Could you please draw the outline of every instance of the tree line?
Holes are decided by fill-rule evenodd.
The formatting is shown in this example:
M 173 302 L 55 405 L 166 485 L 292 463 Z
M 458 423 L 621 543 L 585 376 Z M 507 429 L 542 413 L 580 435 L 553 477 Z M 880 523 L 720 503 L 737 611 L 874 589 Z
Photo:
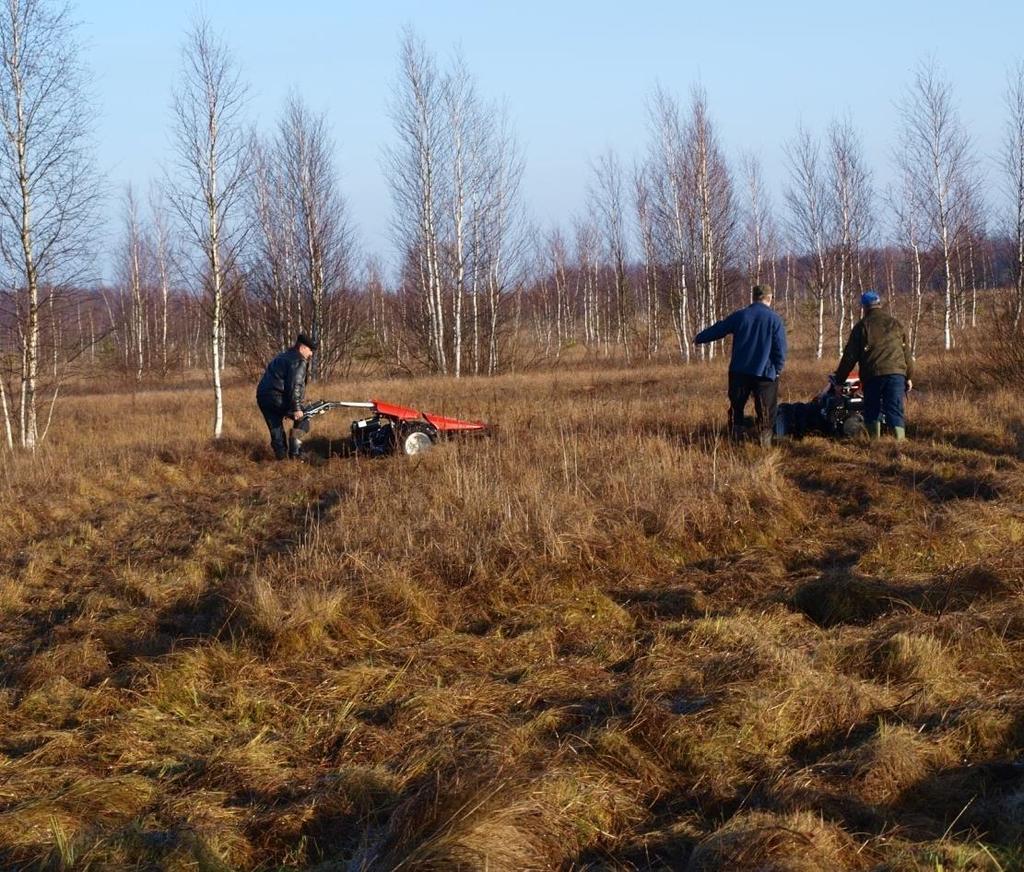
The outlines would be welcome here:
M 98 172 L 91 142 L 89 83 L 69 8 L 47 0 L 0 0 L 0 410 L 6 447 L 33 449 L 45 438 L 60 393 L 71 379 L 101 370 L 138 383 L 200 369 L 213 387 L 213 434 L 223 430 L 222 380 L 227 369 L 252 376 L 301 330 L 320 339 L 311 377 L 325 380 L 369 364 L 390 371 L 483 376 L 582 353 L 624 359 L 704 360 L 715 348 L 691 346 L 692 335 L 743 300 L 751 283 L 772 283 L 778 303 L 811 337 L 818 358 L 838 349 L 857 316 L 856 297 L 869 286 L 888 292 L 906 321 L 915 353 L 928 323 L 942 348 L 951 349 L 991 310 L 983 291 L 1006 288 L 1000 311 L 1017 331 L 1024 315 L 1024 65 L 1010 71 L 1005 92 L 1006 128 L 996 174 L 988 173 L 959 114 L 951 84 L 934 61 L 920 63 L 901 98 L 894 158 L 896 184 L 878 187 L 853 119 L 840 115 L 821 132 L 799 127 L 785 144 L 786 176 L 780 202 L 774 202 L 757 153 L 730 157 L 718 136 L 706 91 L 695 87 L 685 99 L 660 86 L 647 97 L 648 138 L 642 154 L 628 158 L 609 150 L 593 162 L 585 207 L 564 226 L 541 228 L 529 219 L 521 189 L 524 161 L 506 105 L 483 94 L 461 55 L 444 66 L 414 32 L 403 33 L 389 111 L 394 130 L 382 159 L 392 198 L 393 268 L 360 249 L 342 187 L 329 120 L 292 92 L 274 124 L 261 130 L 250 125 L 245 79 L 226 42 L 200 17 L 185 36 L 169 126 L 172 156 L 147 191 L 110 191 Z M 97 285 L 98 217 L 108 197 L 117 196 L 121 221 L 109 259 L 113 280 Z M 1003 208 L 986 204 L 982 186 L 994 180 Z

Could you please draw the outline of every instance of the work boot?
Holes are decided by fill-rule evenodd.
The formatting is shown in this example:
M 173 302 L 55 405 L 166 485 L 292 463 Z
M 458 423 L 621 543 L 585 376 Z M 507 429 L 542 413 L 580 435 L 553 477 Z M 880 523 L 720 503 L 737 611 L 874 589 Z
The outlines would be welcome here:
M 882 426 L 880 421 L 866 423 L 866 428 L 869 438 L 874 439 L 879 439 L 881 436 L 881 430 Z
M 745 435 L 745 427 L 733 425 L 731 429 L 731 440 L 734 442 L 743 442 Z
M 905 427 L 897 426 L 893 428 L 896 441 L 906 441 L 906 434 Z
M 293 459 L 302 459 L 302 441 L 293 436 L 290 438 L 289 449 L 289 457 Z

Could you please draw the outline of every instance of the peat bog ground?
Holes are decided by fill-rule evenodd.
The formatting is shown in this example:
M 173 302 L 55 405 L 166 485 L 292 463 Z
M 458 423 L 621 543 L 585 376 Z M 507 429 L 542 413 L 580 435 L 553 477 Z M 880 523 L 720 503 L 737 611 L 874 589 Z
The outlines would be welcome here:
M 448 443 L 420 459 L 351 457 L 341 449 L 349 417 L 318 418 L 310 445 L 322 462 L 274 464 L 248 386 L 228 391 L 228 432 L 216 445 L 207 440 L 209 399 L 201 390 L 68 398 L 38 456 L 6 458 L 0 466 L 0 863 L 3 869 L 334 870 L 1007 870 L 1024 868 L 1024 413 L 1017 393 L 963 388 L 943 364 L 925 359 L 909 411 L 910 443 L 832 442 L 813 437 L 764 451 L 724 441 L 724 374 L 718 365 L 514 375 L 485 380 L 362 381 L 311 388 L 312 397 L 386 400 L 498 423 L 494 436 Z M 783 395 L 802 400 L 821 386 L 809 363 L 787 372 Z

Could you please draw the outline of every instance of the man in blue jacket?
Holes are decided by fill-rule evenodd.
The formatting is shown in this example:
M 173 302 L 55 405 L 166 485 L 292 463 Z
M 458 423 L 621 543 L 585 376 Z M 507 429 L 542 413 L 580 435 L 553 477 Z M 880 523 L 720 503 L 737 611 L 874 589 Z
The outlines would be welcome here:
M 750 305 L 734 312 L 726 318 L 698 333 L 694 340 L 696 344 L 704 344 L 732 335 L 733 340 L 728 382 L 728 389 L 733 438 L 740 439 L 744 431 L 744 410 L 751 393 L 754 395 L 757 424 L 762 447 L 770 447 L 778 403 L 778 380 L 784 367 L 787 351 L 786 333 L 782 318 L 772 310 L 772 288 L 767 285 L 757 285 L 752 288 L 752 301 Z

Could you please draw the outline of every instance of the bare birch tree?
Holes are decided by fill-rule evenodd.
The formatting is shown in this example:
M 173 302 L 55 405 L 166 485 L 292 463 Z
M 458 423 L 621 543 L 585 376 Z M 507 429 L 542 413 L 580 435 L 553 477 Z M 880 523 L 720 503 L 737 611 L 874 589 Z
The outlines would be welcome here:
M 776 258 L 778 242 L 770 195 L 765 184 L 761 162 L 756 155 L 748 153 L 742 158 L 741 167 L 746 197 L 746 203 L 743 212 L 743 229 L 747 279 L 749 284 L 754 285 L 768 281 L 770 266 Z
M 717 321 L 725 303 L 725 269 L 729 262 L 736 221 L 731 175 L 723 155 L 709 115 L 706 94 L 702 88 L 695 88 L 692 94 L 686 153 L 689 161 L 688 180 L 693 204 L 689 211 L 692 224 L 692 247 L 697 305 L 697 325 L 704 326 Z M 701 354 L 715 355 L 715 346 L 701 346 Z
M 648 159 L 648 171 L 651 181 L 656 241 L 662 252 L 660 260 L 668 277 L 667 298 L 679 354 L 688 363 L 691 355 L 690 244 L 688 229 L 691 225 L 692 200 L 688 195 L 690 188 L 684 131 L 677 100 L 659 87 L 648 101 L 652 142 Z
M 829 193 L 826 179 L 821 166 L 820 145 L 807 130 L 800 126 L 795 137 L 785 148 L 791 177 L 785 196 L 789 209 L 789 225 L 792 241 L 802 255 L 810 259 L 811 265 L 810 287 L 816 309 L 816 330 L 815 351 L 816 359 L 821 359 L 824 348 L 824 323 L 825 301 L 828 278 L 827 252 L 829 247 L 828 204 Z
M 1005 97 L 1008 113 L 1002 157 L 1002 162 L 1011 203 L 1010 220 L 1010 234 L 1013 245 L 1012 271 L 1014 286 L 1013 321 L 1015 329 L 1019 329 L 1024 315 L 1024 62 L 1020 62 L 1009 73 Z
M 67 289 L 81 282 L 88 268 L 90 232 L 94 224 L 101 189 L 91 161 L 90 125 L 93 113 L 86 91 L 86 73 L 80 61 L 74 26 L 67 5 L 38 0 L 3 0 L 0 10 L 0 123 L 4 127 L 0 151 L 0 249 L 4 269 L 3 284 L 15 290 L 21 347 L 20 396 L 17 405 L 20 445 L 35 450 L 46 431 L 40 431 L 38 414 L 41 308 Z M 52 418 L 58 383 L 51 385 L 48 421 Z M 6 394 L 3 398 L 5 429 L 10 426 Z
M 895 226 L 899 247 L 905 252 L 909 265 L 911 298 L 908 328 L 911 356 L 916 358 L 920 335 L 920 329 L 923 311 L 923 272 L 922 227 L 923 219 L 920 213 L 920 204 L 913 191 L 913 180 L 905 174 L 900 187 L 890 192 L 889 199 L 895 218 Z
M 941 249 L 944 292 L 943 325 L 944 346 L 948 351 L 953 345 L 954 304 L 958 294 L 954 266 L 955 253 L 960 236 L 967 229 L 973 186 L 973 162 L 970 139 L 953 102 L 952 88 L 932 60 L 919 65 L 912 83 L 900 107 L 902 123 L 898 161 L 909 179 L 912 193 L 926 221 L 927 243 Z
M 486 183 L 481 151 L 488 132 L 481 128 L 487 122 L 479 105 L 474 82 L 461 55 L 456 55 L 452 71 L 443 79 L 442 102 L 446 116 L 446 125 L 450 141 L 448 179 L 443 198 L 445 203 L 445 272 L 450 283 L 453 373 L 457 378 L 462 375 L 464 352 L 464 305 L 468 289 L 474 290 L 473 303 L 478 304 L 479 276 L 474 275 L 479 245 L 479 210 Z M 479 331 L 478 306 L 475 311 L 474 330 Z
M 568 246 L 560 229 L 554 229 L 546 239 L 547 267 L 551 273 L 554 296 L 552 307 L 554 316 L 555 360 L 559 359 L 564 348 L 575 339 L 575 311 L 570 286 L 568 266 Z
M 980 253 L 987 235 L 985 210 L 977 186 L 972 185 L 968 191 L 964 214 L 964 224 L 957 240 L 957 263 L 959 295 L 954 307 L 957 314 L 957 325 L 961 330 L 970 325 L 972 329 L 977 327 L 978 290 L 980 266 Z
M 476 267 L 487 287 L 489 329 L 488 374 L 496 374 L 501 367 L 503 306 L 513 289 L 517 289 L 509 334 L 514 338 L 517 326 L 522 285 L 522 273 L 530 235 L 523 221 L 519 193 L 524 167 L 521 151 L 512 127 L 506 106 L 491 108 L 495 120 L 482 144 L 480 152 L 482 166 L 490 168 L 485 177 L 477 224 L 479 241 L 475 246 L 479 262 Z
M 289 206 L 289 197 L 280 162 L 274 158 L 274 143 L 254 134 L 250 147 L 250 183 L 247 187 L 246 207 L 248 224 L 252 229 L 247 248 L 246 271 L 249 295 L 256 310 L 254 329 L 248 331 L 249 344 L 258 347 L 258 358 L 265 357 L 268 351 L 286 347 L 298 331 L 301 318 L 299 310 L 299 283 L 296 252 L 298 233 L 295 214 Z
M 614 152 L 608 151 L 599 157 L 593 168 L 593 180 L 590 191 L 590 203 L 603 243 L 603 255 L 610 267 L 611 278 L 605 315 L 607 322 L 614 320 L 615 342 L 621 345 L 628 361 L 630 355 L 629 342 L 630 289 L 627 278 L 627 261 L 629 255 L 625 225 L 627 209 L 623 176 L 619 161 Z
M 304 302 L 299 328 L 308 328 L 320 344 L 312 373 L 314 378 L 327 377 L 342 364 L 357 323 L 351 297 L 353 241 L 345 202 L 338 185 L 333 159 L 334 146 L 328 131 L 326 118 L 312 113 L 296 94 L 288 99 L 278 130 L 274 151 L 284 185 L 285 223 L 296 228 L 295 257 Z
M 850 121 L 845 119 L 832 122 L 828 132 L 829 166 L 828 170 L 830 223 L 831 231 L 829 235 L 834 245 L 834 268 L 832 272 L 834 285 L 833 303 L 836 324 L 837 350 L 840 355 L 847 339 L 848 325 L 852 326 L 856 307 L 848 298 L 859 261 L 861 248 L 869 232 L 871 216 L 871 188 L 870 173 L 864 160 L 860 140 Z
M 163 375 L 167 374 L 169 362 L 169 337 L 170 303 L 172 267 L 176 256 L 174 239 L 166 216 L 166 204 L 159 186 L 153 186 L 150 191 L 149 206 L 152 235 L 152 246 L 153 266 L 160 299 L 159 324 L 160 371 Z
M 577 218 L 574 222 L 574 253 L 575 295 L 579 303 L 583 343 L 588 347 L 600 347 L 602 332 L 601 312 L 598 299 L 599 243 L 599 232 L 590 218 Z
M 461 376 L 471 356 L 473 373 L 497 371 L 505 332 L 505 303 L 523 256 L 523 239 L 518 193 L 523 161 L 505 107 L 482 101 L 463 60 L 457 55 L 450 69 L 442 73 L 420 39 L 406 32 L 401 49 L 399 78 L 390 107 L 397 140 L 386 152 L 385 164 L 394 202 L 393 235 L 402 257 L 404 294 L 413 332 L 418 333 L 431 370 Z M 473 341 L 467 342 L 467 305 Z
M 651 359 L 658 353 L 660 345 L 660 289 L 659 278 L 660 268 L 656 238 L 657 233 L 652 198 L 652 187 L 648 165 L 639 165 L 634 168 L 633 179 L 633 193 L 637 229 L 643 255 L 644 280 L 643 285 L 643 311 L 646 330 L 645 351 L 647 359 Z
M 184 44 L 182 78 L 173 98 L 175 162 L 175 177 L 167 184 L 168 197 L 199 254 L 198 277 L 201 281 L 209 315 L 210 364 L 214 391 L 213 437 L 220 438 L 223 428 L 223 399 L 222 384 L 226 330 L 224 310 L 229 275 L 235 267 L 244 229 L 238 209 L 246 175 L 247 140 L 240 122 L 247 94 L 235 62 L 226 44 L 213 33 L 209 22 L 201 18 L 194 22 Z
M 441 188 L 446 144 L 443 121 L 443 83 L 434 61 L 421 40 L 408 30 L 404 35 L 400 52 L 400 73 L 391 104 L 391 114 L 398 138 L 397 144 L 387 149 L 385 161 L 394 204 L 393 232 L 396 243 L 415 269 L 406 271 L 415 275 L 422 294 L 427 328 L 428 355 L 432 368 L 441 373 L 448 371 L 445 293 L 441 265 Z
M 122 325 L 119 331 L 123 341 L 126 369 L 133 371 L 136 381 L 142 381 L 145 367 L 144 345 L 146 336 L 146 318 L 144 294 L 144 263 L 146 243 L 144 231 L 140 221 L 138 204 L 131 184 L 125 188 L 123 203 L 123 229 L 121 261 L 118 267 L 119 283 L 122 293 Z

